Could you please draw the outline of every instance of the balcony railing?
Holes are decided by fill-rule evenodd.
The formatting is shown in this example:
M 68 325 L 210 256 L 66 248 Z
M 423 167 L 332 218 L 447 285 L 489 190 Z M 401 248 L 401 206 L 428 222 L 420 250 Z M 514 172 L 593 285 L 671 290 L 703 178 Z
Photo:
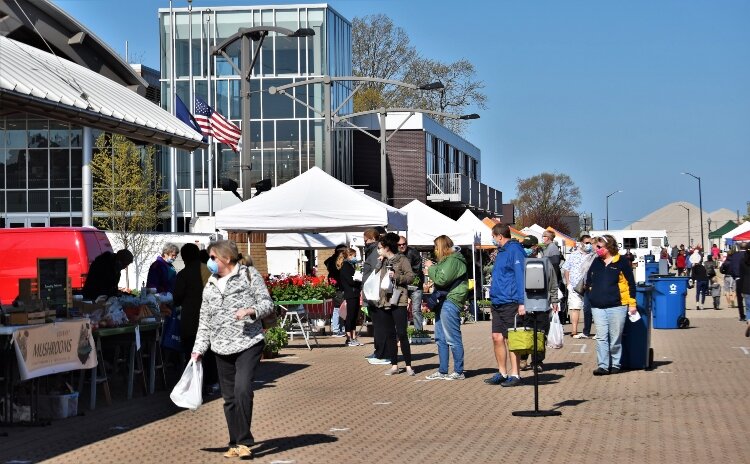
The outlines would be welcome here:
M 456 173 L 427 175 L 427 200 L 431 202 L 445 202 L 456 203 L 494 215 L 502 213 L 502 193 L 480 182 L 465 175 Z

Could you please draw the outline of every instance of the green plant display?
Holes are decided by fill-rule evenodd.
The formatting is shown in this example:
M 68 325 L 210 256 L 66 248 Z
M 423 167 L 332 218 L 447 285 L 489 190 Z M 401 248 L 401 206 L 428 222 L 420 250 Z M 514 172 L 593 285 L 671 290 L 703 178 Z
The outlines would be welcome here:
M 265 350 L 274 353 L 278 353 L 280 349 L 288 345 L 289 335 L 283 327 L 279 326 L 275 326 L 266 330 L 265 335 L 265 341 L 266 343 Z

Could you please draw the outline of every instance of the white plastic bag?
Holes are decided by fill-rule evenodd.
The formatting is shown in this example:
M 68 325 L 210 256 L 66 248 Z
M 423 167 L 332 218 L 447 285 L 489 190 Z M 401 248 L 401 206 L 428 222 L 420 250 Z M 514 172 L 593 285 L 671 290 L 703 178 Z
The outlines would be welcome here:
M 370 301 L 378 301 L 380 293 L 380 284 L 379 273 L 373 272 L 364 283 L 363 288 L 364 299 Z
M 553 315 L 547 340 L 547 346 L 551 348 L 558 349 L 562 348 L 564 343 L 564 330 L 559 318 L 558 312 L 554 312 Z
M 177 406 L 194 410 L 201 406 L 202 402 L 202 390 L 203 374 L 202 363 L 191 359 L 188 363 L 181 378 L 172 391 L 170 395 L 171 399 Z
M 380 288 L 386 291 L 386 293 L 391 293 L 393 290 L 393 282 L 389 276 L 387 272 L 381 281 Z

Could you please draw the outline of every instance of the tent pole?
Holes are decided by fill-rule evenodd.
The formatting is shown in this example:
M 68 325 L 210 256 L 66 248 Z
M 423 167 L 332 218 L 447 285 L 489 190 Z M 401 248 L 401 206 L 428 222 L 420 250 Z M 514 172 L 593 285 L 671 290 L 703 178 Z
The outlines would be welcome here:
M 474 281 L 473 296 L 474 322 L 478 321 L 477 306 L 477 291 L 476 268 L 476 250 L 475 243 L 472 243 L 472 277 Z

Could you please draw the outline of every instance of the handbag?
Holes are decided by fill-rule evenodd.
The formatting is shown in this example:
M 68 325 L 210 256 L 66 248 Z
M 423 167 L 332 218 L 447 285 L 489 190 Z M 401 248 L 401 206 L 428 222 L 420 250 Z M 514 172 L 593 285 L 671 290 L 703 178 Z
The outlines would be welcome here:
M 183 349 L 181 341 L 181 322 L 179 314 L 175 311 L 169 316 L 164 319 L 162 338 L 161 343 L 162 347 L 175 351 L 182 352 Z
M 508 329 L 508 348 L 509 350 L 521 355 L 526 355 L 533 352 L 533 348 L 534 340 L 533 336 L 534 332 L 532 328 L 522 327 L 517 327 L 517 314 L 514 318 L 514 327 Z M 545 351 L 544 332 L 543 330 L 537 330 L 537 352 L 541 352 Z
M 203 375 L 202 362 L 191 359 L 188 363 L 179 381 L 175 386 L 170 395 L 170 398 L 177 406 L 194 410 L 201 406 L 202 402 L 202 389 Z
M 427 305 L 430 310 L 434 311 L 440 308 L 447 295 L 459 285 L 463 282 L 466 275 L 464 274 L 455 279 L 450 286 L 446 289 L 438 289 L 436 285 L 432 291 L 425 300 L 425 304 Z

